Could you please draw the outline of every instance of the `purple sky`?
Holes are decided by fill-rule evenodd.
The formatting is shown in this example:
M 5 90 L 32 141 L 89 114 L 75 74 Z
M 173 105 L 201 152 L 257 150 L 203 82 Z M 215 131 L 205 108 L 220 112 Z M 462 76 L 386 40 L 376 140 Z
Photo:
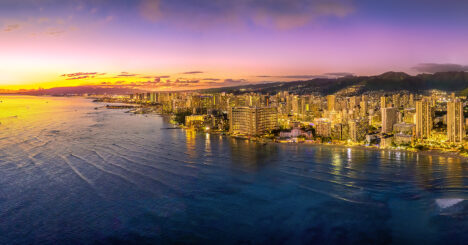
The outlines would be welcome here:
M 140 0 L 131 1 L 115 0 L 80 1 L 48 0 L 1 0 L 0 6 L 0 88 L 10 89 L 81 85 L 88 84 L 146 84 L 154 89 L 221 86 L 251 82 L 294 80 L 310 78 L 328 73 L 350 73 L 358 75 L 372 75 L 389 71 L 403 71 L 411 74 L 451 70 L 468 70 L 468 1 L 400 0 L 319 0 Z M 62 75 L 80 72 L 100 74 L 71 77 Z M 121 76 L 126 71 L 130 76 Z

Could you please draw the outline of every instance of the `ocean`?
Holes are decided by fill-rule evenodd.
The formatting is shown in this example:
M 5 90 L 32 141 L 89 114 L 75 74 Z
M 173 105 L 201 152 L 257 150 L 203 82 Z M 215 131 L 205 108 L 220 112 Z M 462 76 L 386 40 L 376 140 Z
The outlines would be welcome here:
M 105 109 L 105 103 L 95 103 L 88 99 L 79 97 L 66 97 L 0 96 L 0 244 L 427 244 L 465 244 L 468 238 L 468 163 L 463 159 L 447 155 L 320 145 L 260 143 L 179 129 L 171 129 L 167 119 L 159 115 L 134 115 L 121 110 Z

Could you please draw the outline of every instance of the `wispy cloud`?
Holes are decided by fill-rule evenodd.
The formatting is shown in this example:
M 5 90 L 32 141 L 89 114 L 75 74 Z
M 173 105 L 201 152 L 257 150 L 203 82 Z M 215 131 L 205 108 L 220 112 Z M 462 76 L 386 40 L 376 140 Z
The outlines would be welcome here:
M 205 72 L 201 71 L 187 71 L 189 72 L 184 72 L 181 74 L 187 74 L 185 75 L 192 74 L 201 74 Z
M 94 76 L 78 76 L 74 77 L 66 78 L 66 80 L 79 80 L 91 78 L 94 78 Z
M 201 80 L 206 81 L 218 81 L 222 79 L 217 78 L 204 78 Z
M 106 75 L 106 73 L 90 72 L 78 72 L 74 73 L 62 74 L 61 77 L 66 77 L 66 80 L 79 80 L 93 78 L 100 76 Z
M 3 30 L 3 31 L 8 32 L 10 32 L 20 28 L 20 25 L 18 24 L 9 24 L 11 25 L 6 25 L 4 29 Z
M 412 68 L 414 70 L 419 71 L 417 72 L 432 73 L 440 72 L 455 71 L 468 71 L 468 66 L 466 65 L 447 63 L 442 64 L 436 63 L 421 63 Z
M 90 75 L 99 75 L 97 74 L 103 75 L 107 73 L 90 72 L 76 72 L 78 73 L 73 73 L 63 74 L 60 76 L 65 77 L 73 77 L 77 76 Z
M 122 72 L 118 75 L 116 76 L 119 77 L 134 77 L 139 75 L 140 74 L 135 74 L 127 72 Z
M 140 5 L 140 14 L 144 18 L 151 21 L 164 21 L 183 25 L 184 26 L 194 26 L 201 27 L 215 24 L 226 25 L 245 23 L 243 24 L 253 23 L 258 26 L 273 27 L 283 29 L 287 29 L 302 26 L 315 20 L 322 17 L 344 17 L 354 12 L 354 6 L 351 0 L 267 0 L 238 0 L 234 1 L 204 0 L 193 1 L 187 0 L 143 0 Z
M 176 82 L 177 83 L 191 84 L 198 83 L 201 81 L 199 80 L 191 80 L 177 79 Z
M 229 79 L 224 79 L 224 82 L 223 80 L 222 85 L 225 85 L 230 84 L 228 85 L 235 84 L 240 84 L 249 82 L 245 79 L 233 79 L 227 78 Z
M 67 31 L 61 30 L 53 30 L 51 31 L 47 31 L 46 34 L 53 36 L 57 36 L 62 34 L 66 32 Z
M 325 73 L 322 75 L 329 76 L 338 77 L 342 77 L 353 76 L 354 74 L 355 73 L 343 72 L 334 72 L 330 73 Z

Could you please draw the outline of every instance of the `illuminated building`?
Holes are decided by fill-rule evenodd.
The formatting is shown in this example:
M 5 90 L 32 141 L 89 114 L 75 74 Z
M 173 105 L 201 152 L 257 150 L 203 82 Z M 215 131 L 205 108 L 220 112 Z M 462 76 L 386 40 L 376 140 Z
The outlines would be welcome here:
M 361 117 L 365 117 L 367 115 L 368 111 L 367 101 L 361 101 L 360 104 L 360 115 Z
M 336 96 L 334 95 L 328 95 L 327 98 L 327 107 L 328 111 L 333 111 L 335 110 Z
M 188 127 L 197 128 L 204 127 L 205 122 L 206 122 L 209 117 L 206 115 L 191 115 L 185 117 L 185 125 Z
M 397 123 L 398 116 L 398 112 L 397 108 L 391 107 L 389 108 L 381 108 L 382 118 L 382 133 L 389 133 L 393 131 L 393 125 Z
M 364 141 L 368 132 L 369 124 L 367 119 L 354 119 L 356 120 L 351 120 L 348 122 L 349 128 L 349 137 L 351 141 L 356 142 Z
M 382 108 L 386 108 L 387 106 L 387 97 L 383 96 L 381 97 L 380 98 L 380 106 L 381 110 Z
M 454 100 L 447 103 L 447 131 L 448 141 L 456 143 L 463 142 L 463 138 L 465 137 L 465 122 L 462 102 L 459 100 Z
M 315 120 L 316 133 L 318 136 L 325 137 L 331 137 L 331 124 L 328 120 L 321 118 L 323 119 L 319 119 Z
M 430 137 L 431 135 L 431 131 L 433 127 L 432 122 L 432 107 L 430 106 L 430 102 L 428 99 L 424 98 L 421 100 L 416 102 L 416 137 L 420 139 L 425 139 Z
M 347 124 L 337 123 L 338 124 L 334 124 L 331 130 L 331 135 L 332 139 L 337 140 L 345 140 L 349 138 L 349 128 Z
M 276 128 L 278 124 L 278 115 L 276 107 L 231 107 L 229 112 L 230 132 L 232 134 L 236 134 L 253 136 L 265 134 L 267 132 Z
M 400 94 L 394 94 L 392 95 L 393 107 L 398 108 L 400 107 Z
M 415 130 L 415 125 L 410 123 L 403 123 L 405 122 L 401 123 L 394 124 L 393 129 L 394 132 L 397 133 L 404 134 L 413 135 Z
M 384 135 L 386 136 L 381 137 L 380 146 L 380 148 L 388 148 L 392 147 L 393 140 L 393 136 L 388 135 Z

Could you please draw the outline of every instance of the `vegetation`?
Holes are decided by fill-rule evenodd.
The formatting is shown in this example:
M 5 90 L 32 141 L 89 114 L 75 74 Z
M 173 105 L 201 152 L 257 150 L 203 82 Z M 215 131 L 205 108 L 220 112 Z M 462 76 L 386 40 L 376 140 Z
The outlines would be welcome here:
M 185 117 L 188 116 L 192 115 L 193 114 L 189 111 L 184 111 L 176 113 L 174 115 L 174 121 L 179 124 L 184 125 L 185 125 Z
M 423 151 L 424 150 L 428 150 L 429 148 L 428 147 L 424 145 L 419 144 L 414 146 L 415 149 Z

